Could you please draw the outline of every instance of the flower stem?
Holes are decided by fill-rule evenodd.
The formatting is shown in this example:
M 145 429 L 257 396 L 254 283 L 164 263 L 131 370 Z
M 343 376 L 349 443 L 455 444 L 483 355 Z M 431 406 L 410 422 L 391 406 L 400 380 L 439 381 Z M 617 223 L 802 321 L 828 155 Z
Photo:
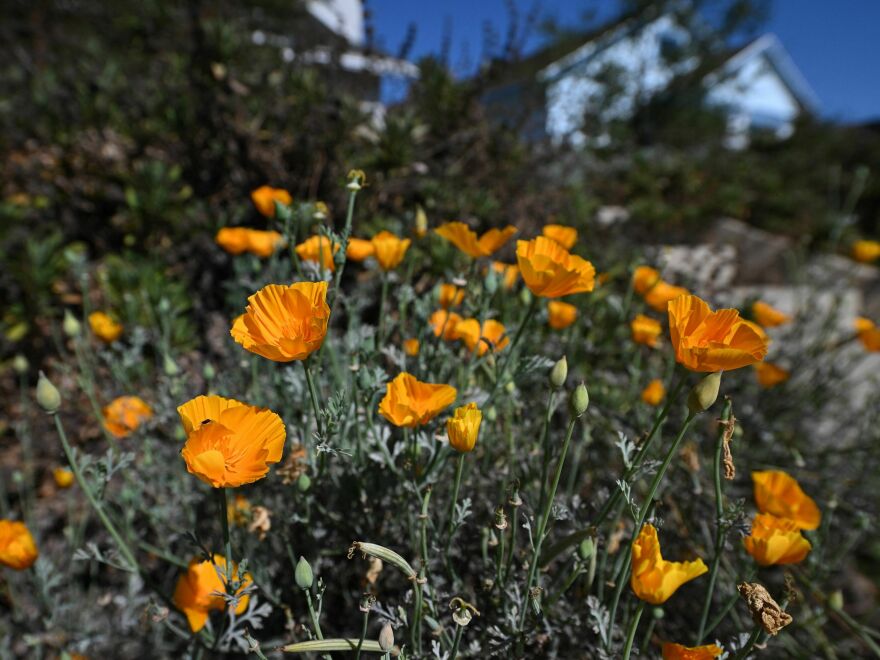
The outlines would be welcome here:
M 553 481 L 536 531 L 534 551 L 520 609 L 520 619 L 518 629 L 520 633 L 524 630 L 527 611 L 527 603 L 536 575 L 539 562 L 541 549 L 553 504 L 561 477 L 567 452 L 569 447 L 577 417 L 575 415 L 571 415 L 565 439 L 557 465 Z
M 357 194 L 357 190 L 351 190 L 349 196 L 346 219 L 342 236 L 344 244 L 339 247 L 344 254 L 347 248 L 349 237 L 351 230 L 355 205 L 355 201 Z M 333 299 L 331 305 L 331 318 L 339 297 L 339 291 L 346 260 L 344 259 L 337 270 L 333 290 Z
M 383 271 L 382 276 L 381 294 L 379 312 L 379 323 L 377 337 L 377 349 L 384 345 L 385 327 L 385 312 L 387 300 L 389 281 L 388 274 Z
M 361 655 L 363 644 L 367 633 L 369 620 L 370 610 L 366 609 L 364 613 L 362 630 L 360 638 L 357 646 L 355 660 L 359 660 Z
M 319 435 L 323 435 L 323 427 L 321 419 L 320 410 L 318 406 L 317 393 L 308 360 L 303 360 L 302 362 L 309 392 L 312 408 L 315 418 L 316 425 Z
M 77 482 L 95 512 L 108 532 L 114 540 L 120 553 L 126 561 L 133 572 L 140 573 L 141 569 L 137 560 L 132 552 L 97 500 L 84 476 L 70 446 L 58 413 L 53 413 L 54 422 L 66 457 Z
M 632 617 L 630 624 L 622 656 L 623 660 L 629 660 L 635 636 L 641 616 L 645 607 L 644 601 L 639 601 L 637 608 Z
M 227 590 L 230 588 L 232 580 L 232 566 L 233 560 L 231 546 L 231 541 L 228 520 L 228 495 L 226 487 L 214 488 L 218 509 L 218 513 L 220 517 L 223 536 L 225 559 L 226 585 Z
M 459 453 L 456 468 L 456 472 L 449 513 L 448 518 L 447 536 L 446 545 L 447 553 L 452 540 L 452 536 L 454 532 L 455 514 L 455 510 L 459 492 L 463 471 L 465 453 Z
M 456 631 L 451 652 L 450 653 L 449 660 L 455 660 L 457 656 L 458 650 L 461 640 L 463 633 L 464 626 L 458 625 L 456 627 Z
M 716 442 L 713 470 L 716 512 L 716 524 L 714 544 L 714 552 L 709 575 L 709 580 L 695 645 L 699 646 L 703 639 L 711 605 L 722 551 L 726 535 L 726 529 L 723 525 L 723 517 L 724 513 L 721 468 L 723 448 L 725 438 L 726 424 L 730 419 L 732 412 L 732 402 L 727 398 L 723 408 L 720 421 L 721 425 Z

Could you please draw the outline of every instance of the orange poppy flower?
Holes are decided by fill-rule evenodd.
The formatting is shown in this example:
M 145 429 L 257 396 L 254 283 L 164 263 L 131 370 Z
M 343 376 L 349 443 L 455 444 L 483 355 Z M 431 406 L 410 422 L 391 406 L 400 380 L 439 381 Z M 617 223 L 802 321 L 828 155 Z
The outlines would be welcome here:
M 658 339 L 662 332 L 662 328 L 659 322 L 654 319 L 641 314 L 639 314 L 630 322 L 632 337 L 634 342 L 646 345 L 650 347 L 656 347 Z
M 320 264 L 321 268 L 331 271 L 335 271 L 334 255 L 339 251 L 340 245 L 333 241 L 331 254 L 331 243 L 329 238 L 325 236 L 313 235 L 303 242 L 296 246 L 295 251 L 300 259 Z
M 387 271 L 392 270 L 398 266 L 403 259 L 407 250 L 411 243 L 410 239 L 401 239 L 392 233 L 387 231 L 383 231 L 373 237 L 371 242 L 374 249 L 374 255 L 382 270 Z
M 231 336 L 248 351 L 278 362 L 286 362 L 305 359 L 322 345 L 326 334 L 330 310 L 326 301 L 327 281 L 315 282 L 299 282 L 288 286 L 273 284 L 268 285 L 248 298 L 248 305 L 245 312 L 235 320 L 231 329 Z
M 461 316 L 453 312 L 443 309 L 439 309 L 434 312 L 428 321 L 432 327 L 434 336 L 438 337 L 442 336 L 444 340 L 453 341 L 459 338 L 456 330 L 459 323 L 463 320 Z
M 509 225 L 503 229 L 492 228 L 479 237 L 464 222 L 448 222 L 438 227 L 434 231 L 439 235 L 453 243 L 459 250 L 474 258 L 487 257 L 501 248 L 518 230 L 513 226 Z
M 265 185 L 256 189 L 251 192 L 251 199 L 260 214 L 270 218 L 275 216 L 275 201 L 287 206 L 291 205 L 292 201 L 292 197 L 286 190 L 274 188 Z
M 533 294 L 543 297 L 557 298 L 576 293 L 593 291 L 595 281 L 595 270 L 592 264 L 578 256 L 570 254 L 566 249 L 551 239 L 542 236 L 529 241 L 517 241 L 517 258 L 520 271 L 527 286 Z
M 115 438 L 123 438 L 131 434 L 145 421 L 153 416 L 153 409 L 138 396 L 122 396 L 115 399 L 108 405 L 104 407 L 102 412 L 104 426 Z
M 62 467 L 56 467 L 53 471 L 53 478 L 58 488 L 65 489 L 70 488 L 73 484 L 75 480 L 75 477 L 73 473 L 70 469 Z
M 766 334 L 755 324 L 740 318 L 738 311 L 733 309 L 723 309 L 713 312 L 705 301 L 693 295 L 681 296 L 670 302 L 668 311 L 671 342 L 675 350 L 677 361 L 690 370 L 701 372 L 712 372 L 735 369 L 762 361 L 767 352 L 768 340 Z
M 789 371 L 775 364 L 766 362 L 761 362 L 753 365 L 759 383 L 763 388 L 768 389 L 788 380 L 790 376 Z
M 578 313 L 577 306 L 560 301 L 550 301 L 547 306 L 548 316 L 548 323 L 552 329 L 561 330 L 570 326 L 576 321 Z
M 88 318 L 89 325 L 93 333 L 100 339 L 106 343 L 111 343 L 117 340 L 121 335 L 124 327 L 102 311 L 95 311 L 90 314 Z
M 858 338 L 868 352 L 880 352 L 880 329 L 871 320 L 864 317 L 859 317 L 855 319 L 855 327 Z
M 686 562 L 671 562 L 663 559 L 656 529 L 650 524 L 645 524 L 632 546 L 631 558 L 632 566 L 631 587 L 638 598 L 651 604 L 658 605 L 668 600 L 681 585 L 702 575 L 708 570 L 702 559 Z
M 492 268 L 494 271 L 502 276 L 502 282 L 504 290 L 510 290 L 516 283 L 519 273 L 519 267 L 515 264 L 508 264 L 497 261 L 492 261 Z
M 458 392 L 454 387 L 444 384 L 434 384 L 421 382 L 409 373 L 402 372 L 387 384 L 386 394 L 379 405 L 379 413 L 395 426 L 412 428 L 426 424 L 435 417 L 444 409 L 454 402 Z
M 852 247 L 852 256 L 854 260 L 863 263 L 870 263 L 880 258 L 880 242 L 869 240 L 860 240 L 855 242 Z
M 755 301 L 751 308 L 752 316 L 758 324 L 766 328 L 774 327 L 788 323 L 791 319 L 790 316 L 762 301 Z
M 664 281 L 661 281 L 657 283 L 644 294 L 644 300 L 647 305 L 656 311 L 662 313 L 667 311 L 669 302 L 681 296 L 689 295 L 688 290 L 682 287 L 671 285 Z
M 346 255 L 347 259 L 357 262 L 361 262 L 369 257 L 374 255 L 374 247 L 372 241 L 358 238 L 350 238 L 346 250 Z
M 403 343 L 403 347 L 404 351 L 408 356 L 413 357 L 418 356 L 420 349 L 420 344 L 419 339 L 415 338 L 408 338 Z
M 756 515 L 753 521 L 750 535 L 742 540 L 747 551 L 759 565 L 764 566 L 799 563 L 804 560 L 811 549 L 811 545 L 808 540 L 804 538 L 796 522 L 792 520 L 761 513 Z
M 804 493 L 799 484 L 793 477 L 782 471 L 770 470 L 751 472 L 754 485 L 754 497 L 758 510 L 763 513 L 768 513 L 778 517 L 790 519 L 796 523 L 799 529 L 813 530 L 819 527 L 821 520 L 821 512 L 813 499 Z
M 447 434 L 451 447 L 462 454 L 472 451 L 477 439 L 482 418 L 482 413 L 473 402 L 455 409 L 453 417 L 448 418 L 446 422 Z
M 723 654 L 723 649 L 714 644 L 700 646 L 698 647 L 685 647 L 684 645 L 666 642 L 662 644 L 661 651 L 663 660 L 710 660 Z
M 664 399 L 666 395 L 666 391 L 662 381 L 659 379 L 654 379 L 647 385 L 641 393 L 641 400 L 649 405 L 658 406 Z
M 24 570 L 32 566 L 38 557 L 39 553 L 32 535 L 23 522 L 1 519 L 0 524 L 0 564 L 4 565 L 15 570 Z
M 478 355 L 482 357 L 490 348 L 496 353 L 504 349 L 510 342 L 503 324 L 493 319 L 488 319 L 483 322 L 482 327 L 477 319 L 466 319 L 458 322 L 455 327 L 454 333 L 456 337 L 463 340 L 470 352 L 476 350 Z
M 636 293 L 643 295 L 662 280 L 658 271 L 648 266 L 640 266 L 635 269 L 633 276 L 633 287 Z
M 206 624 L 210 611 L 225 611 L 227 602 L 221 594 L 226 591 L 226 560 L 223 556 L 215 554 L 212 561 L 196 559 L 191 560 L 186 572 L 179 577 L 173 596 L 173 604 L 185 614 L 192 632 L 198 633 Z M 248 594 L 239 597 L 234 613 L 240 614 L 246 611 L 249 600 Z M 244 574 L 238 593 L 240 593 L 253 582 L 248 574 Z M 233 563 L 232 582 L 239 581 L 237 564 Z
M 217 234 L 215 240 L 223 249 L 232 254 L 240 254 L 244 252 L 249 252 L 259 257 L 270 257 L 280 245 L 284 242 L 283 236 L 277 231 L 265 231 L 240 227 L 226 227 L 220 229 Z
M 458 287 L 452 284 L 444 283 L 439 286 L 438 293 L 438 302 L 443 309 L 447 309 L 451 307 L 456 307 L 460 305 L 463 300 L 465 293 L 464 289 Z
M 556 224 L 548 224 L 543 227 L 542 231 L 542 235 L 554 240 L 567 250 L 571 250 L 577 241 L 578 233 L 575 228 L 568 226 Z
M 276 463 L 281 459 L 286 435 L 285 427 L 280 417 L 269 409 L 254 407 L 232 399 L 212 395 L 197 397 L 177 408 L 188 438 L 181 453 L 189 472 L 213 487 L 235 487 L 260 480 L 269 472 L 269 463 Z

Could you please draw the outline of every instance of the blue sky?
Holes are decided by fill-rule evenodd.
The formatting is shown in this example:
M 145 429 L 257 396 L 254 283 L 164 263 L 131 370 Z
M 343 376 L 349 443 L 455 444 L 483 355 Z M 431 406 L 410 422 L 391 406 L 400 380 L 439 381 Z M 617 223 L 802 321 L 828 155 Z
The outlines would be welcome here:
M 880 0 L 771 0 L 771 16 L 763 31 L 772 32 L 778 36 L 820 99 L 824 116 L 849 123 L 880 117 Z M 396 53 L 404 39 L 409 23 L 417 23 L 418 31 L 410 58 L 440 51 L 446 24 L 451 30 L 450 62 L 458 70 L 473 66 L 479 58 L 483 45 L 483 24 L 490 22 L 502 41 L 509 23 L 505 0 L 369 0 L 367 4 L 372 12 L 377 42 L 391 53 Z M 618 4 L 613 0 L 541 0 L 543 15 L 551 15 L 564 25 L 578 25 L 585 8 L 595 8 L 600 16 L 610 14 Z M 523 17 L 534 4 L 532 0 L 513 0 Z M 532 49 L 541 43 L 540 34 L 535 34 L 528 44 Z

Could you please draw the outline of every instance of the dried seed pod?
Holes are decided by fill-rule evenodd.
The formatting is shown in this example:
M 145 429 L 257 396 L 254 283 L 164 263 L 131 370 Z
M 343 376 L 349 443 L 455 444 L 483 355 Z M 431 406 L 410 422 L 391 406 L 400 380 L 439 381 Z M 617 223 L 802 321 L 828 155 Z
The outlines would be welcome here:
M 744 583 L 738 585 L 738 590 L 741 596 L 745 601 L 755 624 L 761 626 L 769 635 L 775 635 L 783 628 L 792 622 L 792 617 L 781 608 L 762 585 L 755 583 Z

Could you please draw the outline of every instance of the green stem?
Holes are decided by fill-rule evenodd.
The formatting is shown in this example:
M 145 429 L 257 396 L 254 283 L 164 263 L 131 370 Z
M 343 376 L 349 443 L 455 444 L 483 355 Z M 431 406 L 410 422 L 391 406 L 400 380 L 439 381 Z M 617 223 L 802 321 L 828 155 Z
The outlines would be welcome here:
M 223 537 L 225 557 L 226 589 L 230 590 L 232 579 L 232 569 L 233 559 L 231 545 L 231 540 L 228 521 L 228 495 L 226 487 L 214 488 L 218 509 L 218 513 L 220 517 Z
M 535 546 L 521 605 L 520 619 L 518 629 L 520 633 L 524 630 L 528 599 L 535 579 L 542 546 L 547 526 L 563 469 L 565 460 L 571 440 L 577 417 L 573 414 L 570 420 L 552 484 L 543 512 L 536 531 Z
M 377 348 L 381 348 L 384 344 L 385 328 L 385 312 L 387 300 L 389 281 L 388 274 L 383 271 L 379 312 L 379 323 L 377 337 Z
M 465 453 L 459 453 L 456 468 L 456 472 L 449 513 L 448 518 L 446 549 L 447 555 L 455 528 L 455 510 L 460 488 L 463 471 Z
M 457 656 L 458 650 L 461 640 L 463 633 L 464 626 L 458 625 L 456 627 L 456 631 L 451 652 L 450 653 L 449 660 L 455 660 Z
M 730 419 L 732 412 L 732 403 L 728 398 L 724 404 L 720 420 L 721 425 L 716 442 L 713 471 L 716 512 L 716 525 L 714 543 L 714 552 L 709 575 L 709 580 L 695 645 L 699 646 L 704 637 L 705 630 L 713 597 L 721 555 L 726 537 L 726 529 L 723 525 L 724 508 L 721 470 L 723 449 L 726 433 L 726 424 Z
M 740 599 L 739 593 L 736 590 L 729 598 L 721 610 L 711 622 L 707 626 L 704 632 L 704 637 L 710 635 L 715 629 L 724 619 L 730 611 Z M 753 579 L 756 573 L 756 569 L 754 569 L 745 577 L 740 581 L 748 582 Z
M 355 660 L 360 660 L 361 652 L 365 638 L 367 633 L 369 620 L 370 611 L 368 608 L 364 613 L 362 630 L 360 638 L 357 646 Z
M 126 561 L 133 572 L 141 573 L 141 569 L 134 555 L 113 524 L 97 500 L 90 486 L 82 473 L 79 465 L 75 458 L 58 414 L 53 412 L 54 422 L 66 457 L 74 474 L 75 479 L 104 526 L 115 542 L 120 553 Z
M 343 244 L 340 248 L 344 255 L 347 248 L 349 238 L 351 230 L 355 205 L 355 201 L 357 194 L 357 190 L 350 190 L 346 219 L 343 234 Z M 334 284 L 333 295 L 333 299 L 331 305 L 331 317 L 333 316 L 339 296 L 341 281 L 344 270 L 345 264 L 347 260 L 343 259 L 337 270 Z
M 323 435 L 323 428 L 315 385 L 308 360 L 307 359 L 302 361 L 308 388 L 312 408 L 315 418 L 316 425 L 319 435 Z
M 635 636 L 645 605 L 644 601 L 639 601 L 637 608 L 633 615 L 629 628 L 622 656 L 623 660 L 629 660 Z
M 315 611 L 310 591 L 306 589 L 304 592 L 307 601 L 307 605 L 310 617 L 315 634 L 318 640 L 323 640 L 323 634 L 320 626 L 319 619 Z

